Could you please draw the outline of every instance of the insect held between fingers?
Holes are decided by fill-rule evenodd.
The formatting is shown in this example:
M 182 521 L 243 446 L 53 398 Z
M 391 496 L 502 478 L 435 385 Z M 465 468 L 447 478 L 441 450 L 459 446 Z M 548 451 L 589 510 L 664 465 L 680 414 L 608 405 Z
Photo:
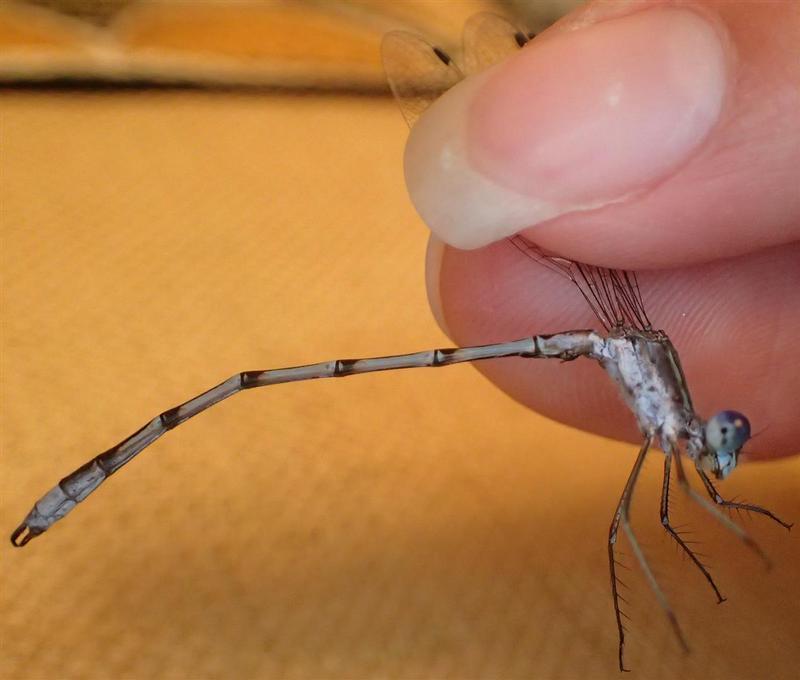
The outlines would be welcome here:
M 595 316 L 601 329 L 570 330 L 552 335 L 537 335 L 490 345 L 434 349 L 400 355 L 326 361 L 299 366 L 242 372 L 148 421 L 142 428 L 70 473 L 39 500 L 10 537 L 14 546 L 24 546 L 70 512 L 109 477 L 165 433 L 230 396 L 247 389 L 321 378 L 338 378 L 373 372 L 410 368 L 435 367 L 509 357 L 568 360 L 584 358 L 597 362 L 618 386 L 641 431 L 643 443 L 612 519 L 607 542 L 614 613 L 618 634 L 618 664 L 624 670 L 625 633 L 615 550 L 621 532 L 625 534 L 641 567 L 683 648 L 688 648 L 676 618 L 653 573 L 629 523 L 629 510 L 644 459 L 655 446 L 665 453 L 660 520 L 666 531 L 704 576 L 719 602 L 725 600 L 706 566 L 671 524 L 669 504 L 670 475 L 674 463 L 679 487 L 766 561 L 765 555 L 751 537 L 724 513 L 721 508 L 748 510 L 764 516 L 789 529 L 791 525 L 760 506 L 724 500 L 710 478 L 725 479 L 735 469 L 740 453 L 751 435 L 747 417 L 735 411 L 723 411 L 706 421 L 695 411 L 677 351 L 665 332 L 652 325 L 635 273 L 579 263 L 545 252 L 520 235 L 509 239 L 509 246 L 538 265 L 550 268 L 578 289 Z M 479 15 L 468 22 L 464 32 L 464 71 L 445 53 L 412 34 L 397 32 L 386 35 L 382 48 L 389 84 L 410 127 L 440 95 L 469 75 L 483 69 L 528 44 L 531 35 L 494 15 Z M 692 462 L 711 500 L 706 499 L 690 486 L 682 462 L 683 455 Z

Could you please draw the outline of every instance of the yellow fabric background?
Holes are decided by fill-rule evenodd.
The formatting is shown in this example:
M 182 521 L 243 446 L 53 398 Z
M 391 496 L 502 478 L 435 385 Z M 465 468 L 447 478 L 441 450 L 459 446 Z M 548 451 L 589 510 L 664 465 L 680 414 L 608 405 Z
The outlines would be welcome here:
M 57 526 L 21 551 L 1 543 L 2 678 L 619 678 L 606 561 L 607 526 L 636 449 L 580 433 L 531 414 L 496 391 L 470 366 L 279 386 L 238 395 L 163 437 Z M 40 495 L 65 474 L 161 412 L 239 370 L 269 368 L 318 360 L 409 351 L 448 344 L 427 311 L 423 280 L 425 234 L 404 193 L 401 164 L 405 127 L 390 100 L 184 92 L 110 92 L 100 93 L 5 92 L 2 103 L 2 532 L 8 535 Z M 638 527 L 694 649 L 684 658 L 638 571 L 622 577 L 631 584 L 629 663 L 638 678 L 790 678 L 800 663 L 800 544 L 797 537 L 759 519 L 746 523 L 775 560 L 776 569 L 766 574 L 754 556 L 675 494 L 676 509 L 698 532 L 728 602 L 718 607 L 704 581 L 668 541 L 656 518 L 661 457 L 654 453 L 634 504 Z M 800 520 L 799 459 L 745 467 L 723 488 Z

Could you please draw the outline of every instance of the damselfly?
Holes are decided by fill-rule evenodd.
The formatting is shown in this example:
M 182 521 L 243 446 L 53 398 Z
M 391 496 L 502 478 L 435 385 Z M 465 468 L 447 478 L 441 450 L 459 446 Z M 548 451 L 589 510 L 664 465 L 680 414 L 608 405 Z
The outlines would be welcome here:
M 318 378 L 337 377 L 405 368 L 432 367 L 506 357 L 545 358 L 570 361 L 583 356 L 599 363 L 619 387 L 624 400 L 636 418 L 643 440 L 638 456 L 613 515 L 608 538 L 608 553 L 615 620 L 619 636 L 618 661 L 622 671 L 625 635 L 620 601 L 616 551 L 620 530 L 625 533 L 643 571 L 683 648 L 688 645 L 629 523 L 629 510 L 636 483 L 649 448 L 657 445 L 665 454 L 660 512 L 662 525 L 707 581 L 719 601 L 724 600 L 709 571 L 671 523 L 669 495 L 673 465 L 680 485 L 692 500 L 701 505 L 766 561 L 766 557 L 756 543 L 721 510 L 742 509 L 765 515 L 788 529 L 790 525 L 762 507 L 722 499 L 711 478 L 725 479 L 736 466 L 741 449 L 750 437 L 750 426 L 744 414 L 725 410 L 706 421 L 695 412 L 677 353 L 665 332 L 655 329 L 648 316 L 635 273 L 577 263 L 542 251 L 520 235 L 508 241 L 520 254 L 562 275 L 576 286 L 602 326 L 602 331 L 576 330 L 550 335 L 535 335 L 512 341 L 481 346 L 429 350 L 402 355 L 357 359 L 339 359 L 295 367 L 242 372 L 203 393 L 153 418 L 144 427 L 65 477 L 38 501 L 11 537 L 13 545 L 23 546 L 63 517 L 111 475 L 166 432 L 222 400 L 245 389 Z M 384 61 L 391 88 L 410 127 L 432 102 L 465 75 L 443 51 L 408 33 L 390 33 L 383 42 Z M 464 35 L 465 73 L 470 74 L 481 70 L 528 44 L 532 37 L 499 17 L 479 15 L 466 24 Z M 710 500 L 697 493 L 689 484 L 682 461 L 684 456 L 694 465 Z

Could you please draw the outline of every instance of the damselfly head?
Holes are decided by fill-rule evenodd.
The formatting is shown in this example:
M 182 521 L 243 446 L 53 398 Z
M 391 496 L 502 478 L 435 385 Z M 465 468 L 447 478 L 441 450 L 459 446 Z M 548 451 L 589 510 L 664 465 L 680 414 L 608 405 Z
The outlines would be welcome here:
M 718 413 L 708 420 L 704 428 L 705 440 L 705 449 L 701 455 L 700 462 L 703 469 L 707 474 L 712 474 L 718 479 L 725 479 L 736 466 L 738 461 L 738 454 L 751 435 L 750 421 L 741 413 L 730 409 Z

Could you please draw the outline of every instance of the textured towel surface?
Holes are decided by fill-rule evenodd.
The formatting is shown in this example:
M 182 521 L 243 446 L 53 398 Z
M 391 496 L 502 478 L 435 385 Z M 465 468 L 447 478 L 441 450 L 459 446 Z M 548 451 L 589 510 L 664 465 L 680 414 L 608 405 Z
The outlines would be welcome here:
M 489 11 L 520 17 L 532 29 L 539 30 L 565 12 L 569 0 L 541 1 L 526 12 L 518 11 L 501 0 L 405 0 L 399 3 L 382 0 L 237 0 L 54 0 L 5 0 L 0 6 L 0 82 L 37 81 L 59 79 L 134 81 L 205 84 L 360 91 L 386 90 L 386 84 L 380 62 L 379 46 L 384 33 L 398 28 L 422 34 L 449 50 L 458 45 L 463 22 L 472 14 Z
M 636 449 L 576 432 L 527 412 L 491 387 L 474 369 L 464 366 L 280 386 L 239 395 L 167 434 L 58 525 L 21 551 L 1 545 L 2 678 L 619 678 L 606 561 L 607 525 Z M 164 410 L 238 371 L 448 345 L 427 311 L 423 282 L 425 234 L 404 193 L 401 165 L 405 126 L 390 100 L 132 91 L 101 93 L 4 93 L 2 117 L 2 530 L 7 535 L 41 494 L 65 474 Z M 747 524 L 777 563 L 769 574 L 749 552 L 675 494 L 678 515 L 693 526 L 729 602 L 717 607 L 706 583 L 669 543 L 656 518 L 661 457 L 652 455 L 635 506 L 636 524 L 691 641 L 694 653 L 684 658 L 637 569 L 631 570 L 629 662 L 640 678 L 790 678 L 800 662 L 800 543 L 798 537 L 757 518 Z M 745 466 L 724 487 L 798 521 L 800 460 Z

